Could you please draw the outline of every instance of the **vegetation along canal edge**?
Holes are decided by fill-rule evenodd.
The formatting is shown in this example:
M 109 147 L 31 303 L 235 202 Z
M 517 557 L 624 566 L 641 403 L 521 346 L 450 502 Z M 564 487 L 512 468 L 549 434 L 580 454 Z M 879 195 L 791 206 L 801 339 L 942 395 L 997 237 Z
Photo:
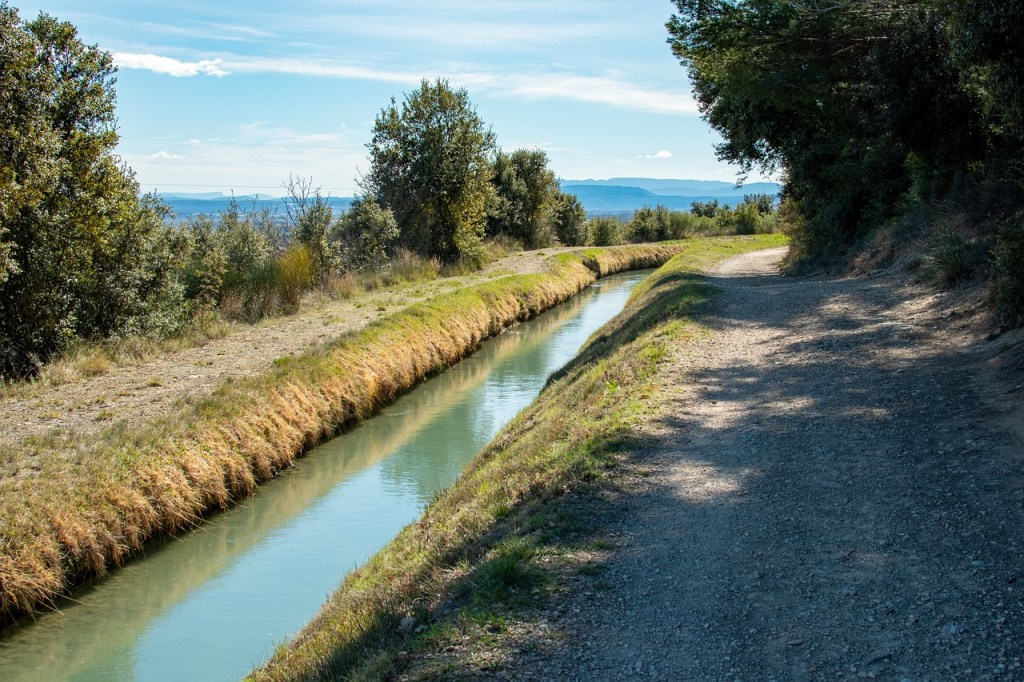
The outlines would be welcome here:
M 223 384 L 212 396 L 187 408 L 185 414 L 161 419 L 134 433 L 116 427 L 92 436 L 61 435 L 27 441 L 38 467 L 35 473 L 7 482 L 0 499 L 4 552 L 0 557 L 0 615 L 6 623 L 49 603 L 72 587 L 123 563 L 151 539 L 192 526 L 209 513 L 252 494 L 259 483 L 275 475 L 311 447 L 390 402 L 417 383 L 468 355 L 484 340 L 512 324 L 530 318 L 570 298 L 599 277 L 628 270 L 656 267 L 691 245 L 684 242 L 588 249 L 552 256 L 547 273 L 511 276 L 419 303 L 302 356 L 283 358 L 268 375 Z
M 616 452 L 621 451 L 630 427 L 646 415 L 645 397 L 655 391 L 657 368 L 670 346 L 703 333 L 689 315 L 712 298 L 713 290 L 699 273 L 724 257 L 785 244 L 781 234 L 691 241 L 674 257 L 635 289 L 624 310 L 593 337 L 572 362 L 554 377 L 539 398 L 499 433 L 489 446 L 471 463 L 455 485 L 437 497 L 420 518 L 365 565 L 350 575 L 308 626 L 293 641 L 280 647 L 270 662 L 250 675 L 253 680 L 285 680 L 318 678 L 377 679 L 401 672 L 411 652 L 432 650 L 455 636 L 493 637 L 502 630 L 502 611 L 521 601 L 540 599 L 553 580 L 540 561 L 541 547 L 557 537 L 563 524 L 586 524 L 585 515 L 573 515 L 573 506 L 590 494 L 596 494 L 615 476 Z

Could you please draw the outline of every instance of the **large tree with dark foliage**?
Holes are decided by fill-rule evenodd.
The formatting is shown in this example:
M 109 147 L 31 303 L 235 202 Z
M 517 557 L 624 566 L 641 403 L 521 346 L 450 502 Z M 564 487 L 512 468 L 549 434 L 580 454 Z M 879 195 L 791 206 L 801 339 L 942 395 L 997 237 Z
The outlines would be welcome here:
M 0 373 L 13 377 L 27 374 L 76 337 L 103 337 L 121 332 L 138 331 L 161 318 L 155 309 L 166 303 L 174 255 L 169 232 L 162 228 L 163 208 L 154 200 L 138 198 L 138 184 L 113 153 L 118 139 L 115 127 L 114 65 L 110 54 L 80 42 L 75 27 L 45 15 L 24 23 L 15 9 L 0 1 L 0 177 Z
M 909 193 L 932 195 L 945 190 L 957 174 L 986 153 L 980 100 L 963 79 L 953 53 L 947 17 L 940 3 L 879 0 L 751 0 L 733 3 L 723 0 L 677 0 L 678 13 L 668 24 L 673 51 L 687 65 L 704 118 L 726 138 L 719 150 L 721 157 L 745 167 L 786 173 L 785 196 L 797 206 L 803 226 L 797 233 L 797 249 L 807 259 L 826 257 L 901 210 L 901 199 Z

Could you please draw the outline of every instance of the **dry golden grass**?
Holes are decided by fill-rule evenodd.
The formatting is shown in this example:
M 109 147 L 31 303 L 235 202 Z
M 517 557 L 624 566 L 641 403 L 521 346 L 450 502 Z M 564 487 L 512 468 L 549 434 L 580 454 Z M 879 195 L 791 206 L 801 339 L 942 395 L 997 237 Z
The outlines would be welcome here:
M 785 243 L 780 235 L 688 241 L 686 250 L 636 288 L 624 311 L 605 326 L 530 407 L 504 428 L 449 489 L 382 551 L 349 577 L 293 642 L 279 648 L 269 663 L 253 673 L 251 679 L 265 681 L 323 679 L 393 679 L 404 664 L 397 651 L 417 649 L 416 635 L 401 632 L 397 624 L 404 616 L 413 615 L 439 629 L 463 602 L 485 610 L 494 607 L 487 601 L 502 597 L 489 589 L 489 576 L 501 571 L 505 578 L 535 574 L 531 538 L 545 526 L 545 506 L 560 505 L 565 496 L 604 478 L 631 426 L 645 415 L 644 397 L 653 390 L 659 363 L 671 344 L 684 343 L 697 332 L 687 317 L 695 305 L 709 299 L 710 289 L 696 273 L 726 256 Z M 609 265 L 601 253 L 592 255 L 597 268 Z M 569 265 L 573 259 L 559 256 Z
M 0 619 L 9 620 L 47 603 L 73 585 L 123 562 L 150 538 L 194 525 L 208 512 L 251 494 L 259 483 L 275 474 L 313 445 L 347 425 L 364 418 L 434 372 L 438 372 L 475 350 L 481 341 L 517 321 L 527 319 L 570 298 L 600 275 L 661 264 L 684 247 L 678 243 L 588 250 L 554 257 L 547 274 L 508 277 L 417 304 L 311 354 L 282 360 L 268 376 L 225 384 L 212 396 L 140 432 L 127 433 L 116 426 L 94 437 L 52 436 L 23 443 L 23 453 L 3 453 L 0 467 L 5 471 L 14 457 L 34 461 L 32 475 L 5 475 L 0 484 Z

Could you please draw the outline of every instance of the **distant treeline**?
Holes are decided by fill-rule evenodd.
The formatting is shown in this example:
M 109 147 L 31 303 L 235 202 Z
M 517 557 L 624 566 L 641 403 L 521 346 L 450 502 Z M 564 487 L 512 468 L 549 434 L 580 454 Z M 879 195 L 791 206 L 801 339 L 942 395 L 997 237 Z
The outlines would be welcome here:
M 798 268 L 830 266 L 861 250 L 890 251 L 898 257 L 923 240 L 925 273 L 936 282 L 949 283 L 981 273 L 989 277 L 992 303 L 1004 326 L 1024 324 L 1024 74 L 1024 1 L 954 0 L 824 2 L 785 0 L 674 0 L 679 13 L 667 24 L 673 51 L 687 67 L 704 117 L 724 138 L 719 157 L 746 167 L 785 173 L 780 220 L 793 237 L 792 264 Z

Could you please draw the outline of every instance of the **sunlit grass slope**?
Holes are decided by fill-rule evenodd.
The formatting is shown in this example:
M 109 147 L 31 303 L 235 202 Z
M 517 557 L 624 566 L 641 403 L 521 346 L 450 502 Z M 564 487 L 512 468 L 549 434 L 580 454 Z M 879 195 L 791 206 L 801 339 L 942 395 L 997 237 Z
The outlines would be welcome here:
M 553 257 L 545 274 L 511 276 L 421 302 L 305 355 L 280 360 L 270 375 L 223 384 L 212 396 L 182 408 L 174 417 L 147 423 L 136 432 L 114 427 L 96 436 L 63 435 L 28 441 L 2 454 L 2 468 L 19 472 L 0 478 L 0 620 L 9 620 L 47 603 L 73 585 L 120 564 L 152 538 L 196 524 L 206 514 L 251 494 L 256 487 L 319 441 L 376 410 L 433 373 L 443 370 L 474 350 L 482 340 L 570 298 L 601 275 L 659 265 L 684 248 L 683 242 L 578 251 Z M 31 462 L 31 466 L 11 466 L 11 462 Z
M 730 255 L 784 244 L 779 234 L 686 241 L 683 251 L 637 287 L 623 312 L 595 334 L 574 361 L 555 377 L 538 399 L 507 426 L 469 466 L 455 485 L 430 505 L 419 521 L 411 525 L 363 567 L 351 574 L 319 613 L 294 641 L 282 647 L 265 667 L 251 674 L 254 680 L 375 679 L 389 676 L 405 665 L 398 652 L 430 646 L 431 638 L 466 607 L 486 610 L 507 597 L 511 587 L 541 583 L 543 570 L 536 560 L 536 545 L 552 517 L 544 509 L 561 504 L 576 491 L 599 484 L 614 461 L 614 454 L 645 411 L 645 398 L 654 388 L 658 366 L 670 346 L 685 342 L 696 326 L 688 320 L 693 308 L 709 300 L 713 289 L 698 275 L 701 270 Z M 399 626 L 402 618 L 412 616 L 429 625 L 421 636 Z

